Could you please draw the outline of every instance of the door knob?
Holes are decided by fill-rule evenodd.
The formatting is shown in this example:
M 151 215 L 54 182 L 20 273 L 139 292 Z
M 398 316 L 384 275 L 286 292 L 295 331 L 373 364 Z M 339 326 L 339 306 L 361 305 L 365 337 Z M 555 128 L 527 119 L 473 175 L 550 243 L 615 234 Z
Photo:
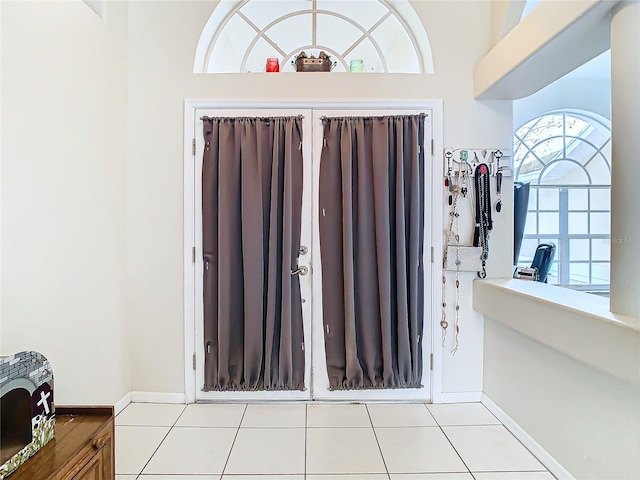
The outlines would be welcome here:
M 295 275 L 298 274 L 303 276 L 307 274 L 308 272 L 308 268 L 305 266 L 299 266 L 297 269 L 291 272 L 291 275 Z

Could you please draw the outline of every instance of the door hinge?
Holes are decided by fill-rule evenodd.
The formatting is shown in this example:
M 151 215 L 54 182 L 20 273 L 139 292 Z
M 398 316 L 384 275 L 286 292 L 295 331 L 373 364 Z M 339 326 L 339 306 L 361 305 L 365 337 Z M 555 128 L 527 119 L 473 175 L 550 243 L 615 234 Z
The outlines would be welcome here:
M 196 355 L 194 352 L 192 359 L 192 367 L 195 372 L 196 369 Z
M 192 263 L 195 263 L 196 259 L 196 248 L 194 245 L 192 248 Z
M 431 263 L 434 263 L 434 249 L 433 245 L 430 249 L 430 257 Z
M 194 155 L 195 157 L 196 151 L 196 138 L 192 139 L 192 155 Z
M 434 363 L 434 357 L 433 353 L 431 354 L 430 355 L 430 371 L 433 371 Z
M 435 144 L 434 139 L 431 139 L 431 154 L 433 157 L 435 150 Z M 194 153 L 195 155 L 195 152 Z

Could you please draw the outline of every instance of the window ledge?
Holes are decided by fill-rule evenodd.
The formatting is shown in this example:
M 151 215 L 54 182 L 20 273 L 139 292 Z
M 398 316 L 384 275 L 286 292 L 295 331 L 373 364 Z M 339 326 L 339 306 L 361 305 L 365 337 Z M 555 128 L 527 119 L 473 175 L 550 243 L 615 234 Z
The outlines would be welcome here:
M 609 304 L 608 299 L 538 282 L 514 279 L 496 279 L 492 280 L 475 280 L 473 290 L 473 301 L 474 309 L 493 319 L 570 357 L 630 383 L 640 386 L 640 319 L 614 314 L 608 311 Z

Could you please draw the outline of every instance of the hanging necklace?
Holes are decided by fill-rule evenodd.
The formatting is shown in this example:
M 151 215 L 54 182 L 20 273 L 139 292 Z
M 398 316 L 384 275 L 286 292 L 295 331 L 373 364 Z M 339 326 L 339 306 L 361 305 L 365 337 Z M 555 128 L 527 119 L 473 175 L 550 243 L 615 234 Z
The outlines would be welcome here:
M 465 198 L 468 192 L 467 181 L 468 175 L 466 169 L 462 171 L 462 164 L 457 170 L 454 177 L 451 176 L 451 167 L 449 162 L 449 166 L 445 183 L 449 190 L 448 203 L 450 207 L 449 218 L 443 267 L 442 284 L 442 318 L 440 324 L 442 331 L 442 347 L 445 347 L 446 336 L 448 327 L 447 315 L 446 288 L 446 272 L 447 256 L 449 253 L 448 245 L 454 245 L 459 247 L 460 243 L 459 228 L 459 222 L 458 201 L 461 194 Z M 454 330 L 455 334 L 454 347 L 451 352 L 454 356 L 457 351 L 458 347 L 460 300 L 460 283 L 459 279 L 460 267 L 459 248 L 455 249 L 456 256 L 455 263 L 456 267 L 455 274 L 455 281 Z M 447 153 L 447 157 L 450 163 L 451 154 Z
M 476 224 L 474 232 L 474 241 L 473 245 L 477 247 L 482 247 L 481 259 L 482 261 L 482 271 L 477 274 L 481 278 L 486 278 L 486 260 L 488 259 L 489 249 L 488 242 L 489 238 L 489 234 L 492 229 L 493 224 L 491 216 L 490 181 L 489 170 L 487 164 L 481 163 L 476 168 L 474 176 L 474 183 L 476 198 L 475 202 L 476 206 L 475 218 Z

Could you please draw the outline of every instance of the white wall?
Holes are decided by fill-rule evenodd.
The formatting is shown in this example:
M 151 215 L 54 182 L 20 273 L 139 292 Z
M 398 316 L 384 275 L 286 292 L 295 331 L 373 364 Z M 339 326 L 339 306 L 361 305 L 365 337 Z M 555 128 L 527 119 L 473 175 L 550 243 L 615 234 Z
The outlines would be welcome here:
M 79 1 L 55 2 L 18 2 L 2 1 L 2 322 L 0 352 L 7 354 L 22 350 L 38 350 L 50 359 L 54 370 L 56 402 L 60 404 L 113 404 L 130 390 L 129 362 L 123 311 L 126 115 L 126 68 L 127 6 L 118 2 L 109 2 L 108 22 L 104 23 L 88 6 Z
M 193 58 L 199 36 L 216 2 L 132 2 L 129 6 L 129 78 L 126 241 L 127 250 L 126 315 L 132 330 L 132 391 L 184 392 L 182 260 L 183 256 L 182 121 L 184 98 L 339 99 L 418 98 L 442 98 L 444 102 L 444 146 L 458 148 L 491 148 L 511 145 L 511 101 L 474 101 L 472 95 L 472 72 L 474 64 L 490 49 L 490 2 L 412 2 L 423 21 L 432 46 L 435 75 L 359 75 L 243 74 L 193 75 Z M 463 281 L 463 304 L 461 327 L 461 348 L 454 358 L 450 355 L 451 333 L 444 358 L 443 392 L 480 392 L 482 384 L 482 317 L 471 311 L 470 279 Z M 492 277 L 511 274 L 511 213 L 504 208 L 492 237 L 489 272 Z M 510 182 L 506 180 L 504 204 L 510 204 Z
M 571 358 L 487 316 L 485 322 L 484 393 L 514 420 L 567 470 L 577 479 L 640 479 L 640 409 L 640 391 L 638 387 Z M 558 311 L 557 316 L 561 316 L 563 311 Z M 577 329 L 575 335 L 582 335 Z
M 563 109 L 572 109 L 583 110 L 596 113 L 607 119 L 611 119 L 611 82 L 610 51 L 607 51 L 568 74 L 528 97 L 513 101 L 513 113 L 514 131 L 529 120 L 552 110 Z
M 477 282 L 474 286 L 474 307 L 485 315 L 484 394 L 503 411 L 573 476 L 580 479 L 640 479 L 640 333 L 640 319 L 609 313 L 608 299 L 542 283 L 513 279 L 497 280 Z

